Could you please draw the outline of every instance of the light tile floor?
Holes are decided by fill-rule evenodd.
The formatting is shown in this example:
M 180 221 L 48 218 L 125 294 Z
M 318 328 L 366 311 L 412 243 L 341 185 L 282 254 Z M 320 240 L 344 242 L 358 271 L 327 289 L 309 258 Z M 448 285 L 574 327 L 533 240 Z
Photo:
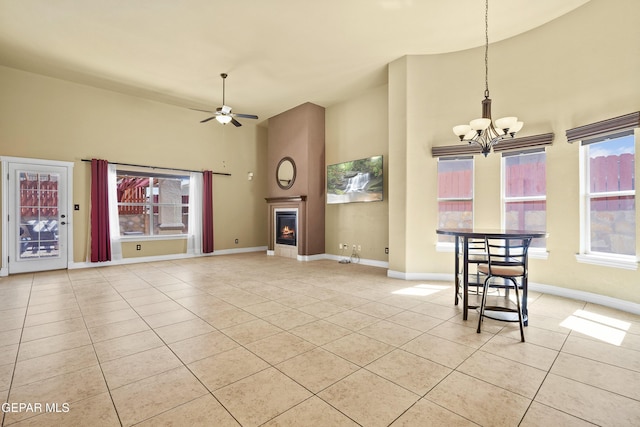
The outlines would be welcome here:
M 530 324 L 526 330 L 527 343 L 519 343 L 518 325 L 485 320 L 482 333 L 477 335 L 475 311 L 463 322 L 461 308 L 454 306 L 452 283 L 404 281 L 387 278 L 385 269 L 326 261 L 302 262 L 255 253 L 154 263 L 19 275 L 0 279 L 0 397 L 3 425 L 61 426 L 175 425 L 180 426 L 425 426 L 434 425 L 531 426 L 640 425 L 640 316 L 578 301 L 534 293 L 530 295 Z

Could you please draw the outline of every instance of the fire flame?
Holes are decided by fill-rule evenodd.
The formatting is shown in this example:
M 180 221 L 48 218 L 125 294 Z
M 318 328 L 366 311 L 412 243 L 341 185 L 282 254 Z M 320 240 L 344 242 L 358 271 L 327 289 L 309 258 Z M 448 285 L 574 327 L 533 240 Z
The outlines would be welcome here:
M 281 234 L 283 235 L 287 235 L 294 234 L 294 230 L 289 228 L 290 227 L 286 226 L 282 229 Z

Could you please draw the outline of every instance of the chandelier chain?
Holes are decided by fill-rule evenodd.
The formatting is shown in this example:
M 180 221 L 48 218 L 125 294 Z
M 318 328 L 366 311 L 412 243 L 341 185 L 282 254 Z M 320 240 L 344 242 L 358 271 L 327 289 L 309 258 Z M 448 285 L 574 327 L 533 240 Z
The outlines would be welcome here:
M 491 116 L 491 101 L 489 91 L 489 32 L 488 30 L 489 0 L 485 0 L 485 55 L 484 59 L 485 71 L 485 86 L 484 99 L 482 102 L 482 117 L 471 121 L 468 125 L 458 125 L 453 127 L 454 134 L 458 136 L 461 142 L 465 142 L 478 145 L 481 149 L 481 153 L 486 157 L 495 145 L 507 137 L 513 138 L 518 131 L 523 128 L 523 121 L 518 121 L 517 117 L 504 117 L 499 119 L 494 122 Z
M 489 72 L 488 63 L 488 50 L 489 46 L 488 29 L 488 0 L 486 0 L 485 13 L 485 98 L 489 97 L 488 73 Z

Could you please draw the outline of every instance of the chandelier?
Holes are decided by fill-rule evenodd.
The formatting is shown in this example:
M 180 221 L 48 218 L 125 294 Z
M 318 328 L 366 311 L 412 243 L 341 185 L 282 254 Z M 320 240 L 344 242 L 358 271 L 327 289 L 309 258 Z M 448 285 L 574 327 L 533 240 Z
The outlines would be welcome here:
M 485 84 L 484 99 L 482 102 L 482 118 L 471 120 L 468 125 L 460 125 L 452 127 L 454 134 L 458 136 L 461 141 L 480 146 L 482 153 L 485 157 L 490 153 L 493 146 L 507 137 L 513 138 L 518 131 L 523 127 L 523 122 L 519 121 L 517 117 L 505 117 L 498 119 L 493 122 L 491 116 L 491 99 L 489 98 L 488 75 L 488 0 L 486 0 L 485 13 Z

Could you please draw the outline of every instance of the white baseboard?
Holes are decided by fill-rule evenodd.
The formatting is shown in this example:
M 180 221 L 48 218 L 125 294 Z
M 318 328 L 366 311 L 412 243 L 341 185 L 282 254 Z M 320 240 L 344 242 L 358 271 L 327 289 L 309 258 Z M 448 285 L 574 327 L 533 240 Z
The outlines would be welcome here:
M 333 260 L 338 261 L 342 260 L 349 259 L 348 257 L 329 254 L 323 253 L 325 254 L 307 255 L 298 255 L 296 260 L 304 262 L 323 260 Z M 361 259 L 356 262 L 349 261 L 351 262 L 344 264 L 359 264 L 376 267 L 383 268 L 388 268 L 388 262 L 379 261 L 377 260 Z M 269 256 L 275 256 L 275 251 L 271 250 L 267 250 L 266 253 Z
M 252 252 L 258 252 L 266 250 L 266 247 L 253 247 L 249 248 L 241 248 L 215 251 L 210 254 L 173 254 L 157 256 L 141 257 L 125 258 L 118 260 L 94 263 L 90 262 L 69 263 L 68 269 L 76 269 L 100 267 L 135 264 L 139 263 L 165 261 L 178 260 L 182 259 L 195 258 L 207 256 L 213 256 L 234 254 Z
M 216 251 L 214 251 L 213 255 L 224 255 L 244 253 L 257 252 L 262 252 L 267 250 L 267 246 L 260 246 L 258 247 L 239 248 L 235 249 L 228 249 Z
M 70 270 L 89 268 L 105 267 L 109 266 L 126 265 L 149 262 L 165 261 L 192 258 L 204 255 L 176 254 L 172 254 L 170 255 L 142 257 L 126 258 L 102 262 L 75 262 L 69 263 L 68 268 Z
M 533 283 L 529 282 L 529 288 L 530 290 L 547 294 L 583 301 L 608 307 L 635 314 L 640 314 L 640 304 L 631 302 L 598 294 L 560 287 L 549 285 Z
M 391 270 L 387 270 L 387 277 L 405 280 L 420 280 L 443 281 L 453 281 L 454 279 L 453 274 L 435 273 L 408 273 Z
M 321 260 L 324 259 L 324 254 L 317 254 L 315 255 L 296 255 L 296 260 L 304 262 Z M 275 251 L 273 250 L 267 250 L 266 252 L 267 256 L 275 256 Z
M 530 282 L 529 289 L 537 292 L 583 301 L 608 307 L 635 314 L 640 314 L 640 304 L 593 293 L 550 285 Z M 265 251 L 267 255 L 274 256 L 273 251 L 268 251 L 266 246 L 258 247 L 220 250 L 210 254 L 202 255 L 178 254 L 159 256 L 130 258 L 114 261 L 95 263 L 88 262 L 70 263 L 68 269 L 77 269 L 151 262 L 184 259 L 205 256 L 212 256 Z M 387 276 L 391 278 L 409 280 L 454 281 L 453 274 L 435 273 L 409 273 L 391 270 L 387 270 Z M 320 254 L 308 256 L 298 256 L 298 261 L 312 261 L 325 259 L 338 261 L 349 258 L 330 254 Z M 374 260 L 360 259 L 359 264 L 388 269 L 388 262 Z M 0 268 L 0 277 L 8 276 L 8 268 Z
M 306 261 L 304 262 L 312 261 L 316 261 L 324 259 L 324 254 L 318 254 L 314 255 L 297 255 L 297 260 L 300 261 Z
M 349 257 L 330 254 L 323 254 L 323 259 L 334 260 L 338 262 L 342 260 L 349 260 L 349 262 L 344 264 L 348 264 L 352 263 L 355 264 L 359 264 L 376 267 L 383 268 L 388 268 L 388 262 L 375 260 L 365 259 L 361 259 L 357 261 L 353 262 Z
M 600 305 L 635 314 L 640 314 L 640 304 L 627 301 L 598 294 L 577 290 L 550 285 L 529 282 L 528 286 L 530 290 L 546 294 L 553 295 Z M 407 273 L 390 270 L 388 270 L 387 276 L 393 278 L 407 280 L 421 280 L 444 281 L 454 282 L 454 274 L 424 273 Z

